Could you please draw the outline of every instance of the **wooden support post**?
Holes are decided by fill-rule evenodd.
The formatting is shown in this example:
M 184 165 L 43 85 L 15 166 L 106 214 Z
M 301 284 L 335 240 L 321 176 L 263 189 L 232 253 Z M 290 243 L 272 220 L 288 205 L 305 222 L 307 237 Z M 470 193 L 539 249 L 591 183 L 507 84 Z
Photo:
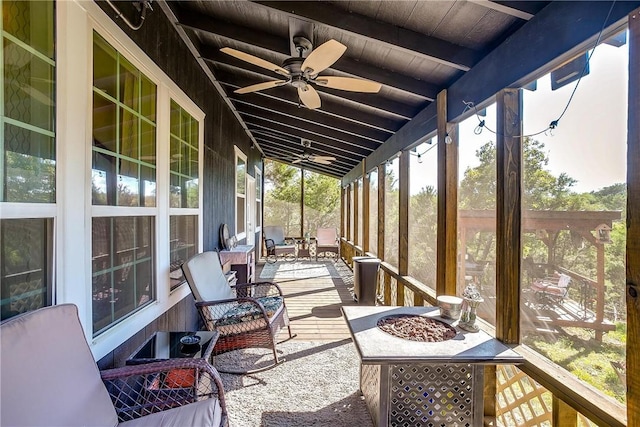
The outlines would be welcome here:
M 486 365 L 484 368 L 484 416 L 495 420 L 496 414 L 497 385 L 497 370 L 496 365 Z
M 456 291 L 457 251 L 457 228 L 458 144 L 457 125 L 448 125 L 447 120 L 447 92 L 444 90 L 437 95 L 438 145 L 438 210 L 436 292 L 439 295 L 445 294 L 454 295 Z M 451 140 L 450 145 L 445 142 L 448 135 Z
M 370 250 L 370 188 L 369 177 L 367 173 L 366 158 L 363 162 L 363 200 L 362 215 L 363 227 L 362 246 L 365 253 Z
M 384 232 L 385 216 L 385 191 L 386 169 L 386 164 L 384 163 L 378 166 L 378 240 L 378 246 L 377 251 L 379 259 L 384 260 L 385 246 L 385 236 Z
M 576 410 L 554 395 L 552 399 L 552 427 L 577 427 L 577 412 Z
M 353 241 L 354 245 L 359 246 L 360 241 L 359 230 L 359 223 L 361 220 L 360 215 L 361 217 L 359 202 L 359 191 L 360 193 L 359 185 L 361 178 L 353 182 L 353 213 L 354 211 L 353 219 L 354 217 L 353 226 Z
M 399 306 L 404 306 L 405 304 L 405 286 L 396 279 L 395 281 L 396 287 L 396 305 Z
M 301 168 L 301 187 L 300 210 L 300 214 L 301 212 L 300 221 L 300 231 L 299 235 L 300 237 L 304 237 L 304 232 L 305 228 L 304 224 L 305 220 L 304 208 L 305 190 L 304 184 L 305 182 L 305 172 L 304 168 Z
M 346 203 L 346 194 L 345 187 L 341 187 L 341 199 L 340 220 L 340 235 L 341 237 L 345 237 L 346 230 L 345 223 L 345 217 L 346 217 L 345 213 L 347 204 Z
M 345 197 L 346 205 L 346 237 L 347 241 L 352 241 L 351 226 L 351 193 L 353 184 L 351 182 L 346 188 L 346 199 Z
M 600 243 L 596 245 L 597 253 L 597 265 L 596 274 L 597 288 L 595 322 L 598 325 L 602 325 L 604 320 L 605 300 L 605 249 L 603 244 Z M 602 342 L 603 338 L 603 329 L 596 329 L 595 333 L 595 337 L 598 342 Z
M 390 306 L 392 302 L 391 299 L 391 278 L 389 274 L 385 271 L 383 272 L 384 278 L 384 305 Z
M 409 175 L 410 163 L 410 151 L 403 151 L 400 156 L 399 163 L 399 241 L 398 254 L 399 258 L 398 269 L 400 276 L 408 275 L 408 232 L 409 201 L 410 199 L 409 193 L 410 181 Z
M 417 292 L 414 292 L 414 296 L 413 300 L 414 306 L 418 307 L 419 306 L 423 306 L 424 304 L 424 300 L 421 294 Z
M 629 83 L 628 90 L 627 185 L 626 290 L 627 314 L 627 414 L 629 426 L 640 426 L 640 8 L 629 14 Z
M 518 344 L 520 337 L 520 301 L 521 235 L 521 188 L 522 166 L 522 89 L 504 89 L 497 94 L 497 122 L 496 149 L 497 168 L 496 245 L 496 308 L 496 338 L 507 344 Z

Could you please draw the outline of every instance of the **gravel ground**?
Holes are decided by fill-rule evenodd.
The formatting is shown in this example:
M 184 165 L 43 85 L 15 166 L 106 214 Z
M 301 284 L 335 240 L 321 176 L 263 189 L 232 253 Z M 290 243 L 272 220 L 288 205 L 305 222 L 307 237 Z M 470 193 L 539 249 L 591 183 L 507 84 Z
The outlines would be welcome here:
M 364 402 L 359 391 L 359 362 L 353 343 L 346 340 L 331 343 L 291 342 L 283 343 L 278 346 L 279 357 L 285 357 L 285 362 L 271 369 L 254 374 L 246 375 L 222 374 L 226 395 L 231 427 L 284 427 L 294 426 L 369 427 L 373 426 Z M 215 365 L 228 363 L 239 360 L 241 365 L 259 366 L 271 358 L 271 354 L 263 349 L 247 349 L 218 356 Z

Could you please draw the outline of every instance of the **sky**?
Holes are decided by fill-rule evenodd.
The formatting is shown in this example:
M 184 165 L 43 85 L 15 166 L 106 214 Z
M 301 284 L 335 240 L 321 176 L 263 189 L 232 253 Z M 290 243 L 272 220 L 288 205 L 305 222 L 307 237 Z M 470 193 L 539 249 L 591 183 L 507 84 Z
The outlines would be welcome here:
M 549 159 L 548 169 L 556 176 L 563 172 L 578 181 L 573 190 L 577 192 L 588 192 L 614 184 L 626 181 L 627 94 L 628 74 L 628 44 L 618 47 L 600 44 L 591 57 L 589 74 L 583 77 L 567 110 L 555 130 L 532 137 L 544 143 Z M 551 121 L 558 119 L 568 102 L 576 82 L 571 83 L 555 91 L 551 91 L 550 77 L 546 75 L 537 81 L 537 91 L 524 90 L 524 136 L 537 133 L 545 129 Z M 459 130 L 459 180 L 463 178 L 464 169 L 478 165 L 474 152 L 488 141 L 495 141 L 497 136 L 488 130 L 496 130 L 495 104 L 487 109 L 485 120 L 487 128 L 479 136 L 473 133 L 479 122 L 475 115 L 460 123 Z M 415 194 L 426 185 L 436 186 L 437 173 L 435 160 L 437 149 L 435 145 L 421 144 L 415 152 L 421 153 L 422 164 L 418 163 L 417 156 L 412 156 L 411 178 L 411 193 Z

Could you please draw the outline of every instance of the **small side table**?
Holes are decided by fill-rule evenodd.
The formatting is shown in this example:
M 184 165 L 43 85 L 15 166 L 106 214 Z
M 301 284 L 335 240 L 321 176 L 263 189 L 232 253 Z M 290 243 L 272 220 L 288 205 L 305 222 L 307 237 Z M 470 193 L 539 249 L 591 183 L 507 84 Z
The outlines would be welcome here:
M 209 362 L 215 345 L 219 336 L 219 332 L 215 331 L 181 332 L 172 332 L 158 331 L 152 335 L 137 349 L 132 354 L 126 361 L 126 365 L 133 365 L 178 358 L 201 358 Z M 200 343 L 193 345 L 183 345 L 179 340 L 186 335 L 196 335 L 201 337 Z

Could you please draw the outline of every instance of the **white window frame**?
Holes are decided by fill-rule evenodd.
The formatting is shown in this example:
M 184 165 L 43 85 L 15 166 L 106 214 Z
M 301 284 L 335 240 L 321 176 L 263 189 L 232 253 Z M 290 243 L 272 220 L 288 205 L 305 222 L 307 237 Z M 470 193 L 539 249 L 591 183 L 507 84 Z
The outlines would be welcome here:
M 241 240 L 246 238 L 247 222 L 247 204 L 246 195 L 247 179 L 246 179 L 248 167 L 247 156 L 238 146 L 234 146 L 235 157 L 234 166 L 234 192 L 235 196 L 234 203 L 234 212 L 235 234 L 236 240 Z M 238 159 L 243 159 L 245 166 L 245 172 L 244 176 L 245 186 L 245 193 L 243 194 L 237 192 L 238 188 L 238 176 L 237 171 L 238 163 Z M 245 217 L 243 231 L 238 234 L 238 198 L 244 199 L 244 207 Z
M 65 202 L 52 207 L 60 219 L 56 225 L 56 252 L 60 255 L 55 258 L 57 303 L 73 303 L 77 305 L 86 336 L 95 359 L 99 359 L 127 340 L 189 294 L 188 286 L 180 286 L 170 293 L 169 268 L 169 247 L 166 243 L 169 238 L 169 127 L 170 99 L 174 99 L 199 122 L 199 171 L 202 178 L 204 113 L 127 35 L 95 2 L 75 1 L 58 1 L 56 5 L 57 51 L 56 102 L 57 140 L 66 142 L 57 146 L 57 198 Z M 157 86 L 156 130 L 157 170 L 156 206 L 127 208 L 108 206 L 91 206 L 91 182 L 92 92 L 93 34 L 94 30 L 115 48 Z M 122 216 L 155 216 L 155 301 L 135 312 L 95 337 L 92 337 L 91 224 L 94 216 Z M 199 188 L 199 251 L 202 251 L 202 184 Z
M 261 192 L 256 191 L 256 206 L 259 202 L 261 208 L 260 212 L 256 212 L 256 223 L 259 219 L 259 224 L 260 225 L 256 224 L 255 232 L 257 233 L 261 231 L 262 229 L 263 218 L 262 214 L 264 207 L 262 204 L 262 191 L 264 191 L 263 186 L 264 184 L 262 180 L 262 171 L 258 166 L 254 166 L 254 174 L 256 182 L 256 190 L 259 182 Z

